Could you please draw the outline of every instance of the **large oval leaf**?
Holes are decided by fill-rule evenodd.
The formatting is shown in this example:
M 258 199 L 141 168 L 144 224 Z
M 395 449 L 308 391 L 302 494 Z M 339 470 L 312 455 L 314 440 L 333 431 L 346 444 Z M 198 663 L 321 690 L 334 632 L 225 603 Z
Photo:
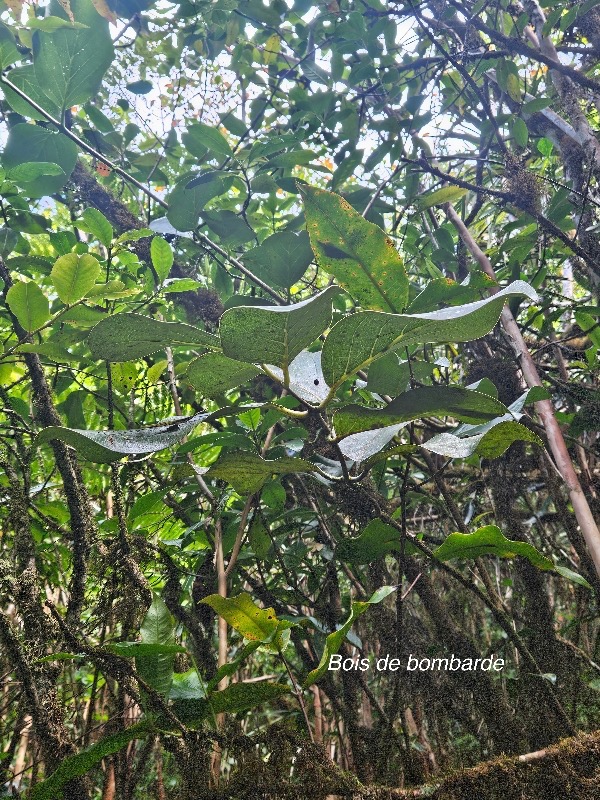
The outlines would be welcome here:
M 401 535 L 397 529 L 380 519 L 372 519 L 357 538 L 345 538 L 336 546 L 336 555 L 344 561 L 359 565 L 368 564 L 392 552 L 400 553 L 404 550 L 405 555 L 419 554 L 420 552 L 410 541 L 406 540 L 403 546 Z
M 25 330 L 31 332 L 41 327 L 50 318 L 49 303 L 42 291 L 34 281 L 18 281 L 7 291 L 6 301 L 11 311 Z
M 336 287 L 330 287 L 310 299 L 289 306 L 273 307 L 263 307 L 241 306 L 229 309 L 221 318 L 220 329 L 221 340 L 224 354 L 231 358 L 252 363 L 272 364 L 286 371 L 294 358 L 317 339 L 328 327 L 331 320 L 333 299 L 340 290 Z
M 105 318 L 94 327 L 88 337 L 88 345 L 96 358 L 114 362 L 127 361 L 145 357 L 165 348 L 183 346 L 219 349 L 219 341 L 217 337 L 198 328 L 184 323 L 170 323 L 131 313 L 124 313 Z
M 340 450 L 345 457 L 353 461 L 360 462 L 365 461 L 380 451 L 397 435 L 399 431 L 409 423 L 405 422 L 385 427 L 374 431 L 370 430 L 350 435 L 343 439 L 340 443 Z
M 33 162 L 40 162 L 57 164 L 63 170 L 61 175 L 43 175 L 28 183 L 23 187 L 28 196 L 35 198 L 53 194 L 64 185 L 74 169 L 77 159 L 77 146 L 63 134 L 35 125 L 20 123 L 11 128 L 3 155 L 3 164 L 5 168 L 10 169 L 22 164 Z
M 184 437 L 188 435 L 202 422 L 207 422 L 224 417 L 237 415 L 245 410 L 252 409 L 257 406 L 223 407 L 212 413 L 199 413 L 189 417 L 175 419 L 167 423 L 133 430 L 87 430 L 55 426 L 44 428 L 34 440 L 35 447 L 55 439 L 61 440 L 73 447 L 83 459 L 99 463 L 109 463 L 127 456 L 137 456 L 159 451 L 176 444 Z
M 320 267 L 332 275 L 364 308 L 399 313 L 406 307 L 408 296 L 408 280 L 401 257 L 396 250 L 393 241 L 376 225 L 366 220 L 339 195 L 317 188 L 299 184 L 299 190 L 304 202 L 304 209 L 310 241 Z
M 138 654 L 135 659 L 136 669 L 141 678 L 159 693 L 166 696 L 170 690 L 172 679 L 175 654 L 167 651 Z M 159 597 L 155 597 L 143 621 L 140 632 L 142 643 L 148 645 L 175 645 L 175 640 L 174 634 L 175 626 L 172 616 L 163 600 Z
M 250 452 L 225 453 L 212 465 L 207 473 L 209 477 L 225 480 L 240 494 L 252 494 L 260 490 L 265 483 L 274 475 L 279 475 L 297 472 L 310 472 L 315 470 L 315 466 L 309 462 L 300 458 L 284 457 L 274 460 L 266 460 L 256 454 Z
M 567 568 L 558 565 L 538 551 L 534 546 L 526 542 L 509 540 L 496 525 L 487 525 L 470 534 L 465 534 L 457 532 L 449 535 L 443 543 L 434 551 L 434 555 L 441 561 L 445 561 L 453 559 L 474 559 L 484 555 L 490 555 L 500 558 L 513 558 L 517 556 L 524 557 L 539 569 L 547 571 L 554 571 L 571 581 L 587 588 L 592 588 L 586 579 L 577 573 Z
M 362 369 L 366 369 L 375 360 L 390 351 L 397 351 L 408 345 L 415 344 L 470 341 L 482 337 L 492 329 L 498 320 L 505 300 L 514 296 L 526 296 L 533 300 L 537 298 L 535 291 L 524 281 L 516 281 L 489 298 L 464 305 L 450 307 L 434 312 L 409 315 L 400 315 L 365 311 L 347 316 L 334 325 L 323 347 L 322 365 L 326 380 L 332 386 L 337 386 L 347 378 Z
M 290 231 L 282 231 L 274 234 L 269 237 L 260 245 L 244 254 L 243 260 L 255 275 L 268 283 L 287 288 L 293 286 L 302 276 L 313 260 L 313 254 L 307 233 L 303 232 L 296 234 Z
M 75 105 L 84 103 L 97 93 L 104 74 L 114 59 L 114 51 L 108 25 L 95 11 L 92 4 L 79 2 L 72 0 L 73 10 L 77 18 L 86 23 L 89 27 L 65 27 L 51 32 L 37 31 L 33 37 L 34 69 L 39 85 L 53 104 L 63 111 Z
M 451 433 L 442 433 L 435 436 L 423 444 L 424 448 L 440 455 L 452 458 L 466 458 L 474 454 L 484 458 L 491 459 L 499 457 L 516 441 L 528 441 L 543 446 L 543 442 L 538 436 L 523 425 L 515 421 L 506 420 L 498 423 L 485 432 L 477 435 L 461 438 Z
M 447 416 L 468 422 L 485 422 L 509 413 L 507 407 L 494 398 L 482 393 L 455 386 L 434 386 L 418 388 L 401 394 L 384 408 L 376 409 L 351 404 L 337 411 L 334 416 L 335 431 L 338 438 L 358 433 L 396 425 L 429 416 Z
M 61 301 L 67 305 L 74 304 L 83 298 L 93 287 L 100 271 L 100 265 L 97 259 L 90 254 L 78 255 L 74 253 L 69 253 L 58 258 L 53 267 L 50 277 Z
M 450 534 L 440 546 L 434 551 L 434 555 L 441 561 L 445 561 L 457 558 L 475 559 L 483 555 L 492 555 L 502 558 L 513 558 L 518 555 L 526 558 L 535 566 L 544 570 L 554 570 L 554 563 L 529 543 L 517 541 L 512 541 L 506 538 L 500 529 L 494 525 L 487 525 L 470 534 L 456 533 Z
M 120 459 L 127 455 L 137 456 L 159 451 L 178 443 L 182 438 L 192 432 L 195 427 L 212 415 L 201 413 L 188 418 L 165 425 L 147 427 L 135 430 L 85 430 L 54 426 L 50 426 L 42 430 L 35 439 L 35 444 L 39 445 L 55 439 L 61 440 L 74 448 L 83 459 L 98 463 L 109 463 Z
M 168 199 L 169 207 L 166 213 L 167 220 L 179 231 L 190 231 L 196 228 L 201 212 L 210 200 L 228 191 L 234 183 L 234 176 L 221 171 L 208 171 L 194 178 L 193 174 L 189 173 L 181 178 L 171 192 Z
M 259 374 L 260 370 L 253 365 L 230 358 L 220 353 L 208 353 L 192 361 L 189 365 L 187 371 L 187 378 L 194 388 L 207 397 L 218 397 L 226 392 L 246 382 Z

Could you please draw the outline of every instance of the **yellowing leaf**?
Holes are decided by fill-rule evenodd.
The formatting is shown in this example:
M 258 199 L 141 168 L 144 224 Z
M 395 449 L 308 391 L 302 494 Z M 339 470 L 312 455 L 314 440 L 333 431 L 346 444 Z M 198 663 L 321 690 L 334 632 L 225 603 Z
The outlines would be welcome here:
M 400 312 L 406 307 L 408 295 L 408 280 L 402 260 L 392 241 L 380 227 L 366 220 L 341 197 L 334 193 L 305 185 L 298 185 L 303 201 L 308 233 L 319 266 L 334 277 L 364 308 L 380 311 Z
M 269 642 L 277 630 L 279 623 L 273 608 L 262 609 L 253 602 L 249 594 L 242 593 L 236 597 L 226 598 L 214 594 L 204 598 L 201 602 L 207 604 L 222 617 L 226 620 L 228 624 L 241 634 L 245 638 L 252 641 Z
M 263 55 L 263 63 L 267 65 L 274 63 L 280 50 L 280 37 L 276 34 L 272 34 L 265 43 Z
M 419 208 L 426 209 L 437 205 L 441 205 L 447 203 L 452 203 L 463 197 L 468 192 L 464 188 L 453 186 L 448 186 L 439 189 L 429 194 L 419 197 L 417 201 Z
M 92 3 L 97 12 L 108 21 L 113 24 L 117 22 L 118 17 L 109 7 L 105 0 L 92 0 Z
M 517 76 L 510 72 L 506 77 L 506 85 L 507 91 L 510 97 L 516 102 L 521 102 L 521 91 L 519 79 Z

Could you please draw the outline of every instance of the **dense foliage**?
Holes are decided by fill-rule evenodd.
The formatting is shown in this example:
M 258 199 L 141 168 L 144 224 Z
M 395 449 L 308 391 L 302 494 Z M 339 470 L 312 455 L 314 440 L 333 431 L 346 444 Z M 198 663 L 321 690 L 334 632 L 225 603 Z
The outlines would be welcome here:
M 0 782 L 7 796 L 75 800 L 376 797 L 422 796 L 465 797 L 440 775 L 493 758 L 541 750 L 566 736 L 600 727 L 600 657 L 599 387 L 600 183 L 600 2 L 524 1 L 183 0 L 177 4 L 139 0 L 53 0 L 47 7 L 6 0 L 1 13 L 0 324 L 1 649 Z M 591 797 L 599 783 L 594 736 L 570 750 L 546 750 L 535 758 L 562 760 L 549 796 Z M 507 770 L 488 796 L 540 797 L 540 771 Z M 408 660 L 501 658 L 501 670 L 406 670 Z M 494 770 L 464 778 L 483 798 Z M 402 668 L 376 670 L 386 656 Z

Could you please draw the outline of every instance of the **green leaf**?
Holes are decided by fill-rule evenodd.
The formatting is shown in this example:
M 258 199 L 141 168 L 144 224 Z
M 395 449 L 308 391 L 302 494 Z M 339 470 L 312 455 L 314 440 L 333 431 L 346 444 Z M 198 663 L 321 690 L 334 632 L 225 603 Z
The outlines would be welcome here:
M 8 27 L 4 24 L 0 22 L 0 70 L 4 70 L 9 66 L 20 59 L 20 55 L 16 47 L 16 44 L 14 36 Z
M 42 18 L 36 17 L 28 19 L 27 23 L 28 27 L 34 29 L 49 33 L 53 33 L 58 30 L 63 28 L 74 29 L 86 29 L 88 26 L 78 22 L 74 22 L 55 16 L 49 16 Z
M 233 660 L 222 665 L 207 684 L 207 692 L 212 692 L 224 677 L 228 677 L 234 674 L 242 663 L 254 652 L 261 646 L 262 642 L 258 641 L 250 641 L 241 649 Z
M 48 98 L 63 111 L 75 105 L 83 104 L 99 91 L 104 74 L 114 59 L 114 51 L 107 21 L 95 13 L 93 27 L 83 29 L 59 28 L 50 33 L 39 31 L 33 35 L 34 70 L 39 84 Z
M 64 135 L 36 125 L 20 123 L 10 129 L 5 149 L 2 158 L 4 167 L 9 170 L 23 164 L 34 162 L 57 164 L 63 170 L 61 175 L 44 175 L 33 180 L 24 188 L 28 196 L 35 198 L 55 193 L 64 185 L 74 169 L 77 159 L 77 146 Z
M 168 361 L 165 359 L 163 359 L 158 361 L 148 368 L 146 375 L 148 382 L 152 385 L 157 383 L 161 376 L 168 366 Z
M 198 143 L 215 154 L 223 156 L 231 156 L 232 152 L 231 148 L 226 138 L 217 128 L 201 123 L 196 123 L 188 128 L 188 135 L 193 137 Z
M 260 490 L 264 483 L 275 475 L 315 471 L 315 467 L 309 462 L 300 458 L 284 457 L 274 460 L 266 460 L 256 454 L 249 452 L 223 453 L 216 463 L 211 466 L 207 474 L 209 477 L 225 480 L 241 495 L 252 494 Z
M 513 101 L 520 103 L 521 101 L 521 91 L 520 82 L 518 76 L 511 72 L 507 75 L 506 80 L 506 88 L 507 92 Z
M 217 337 L 193 326 L 178 322 L 170 323 L 131 313 L 123 313 L 105 318 L 94 327 L 88 337 L 88 344 L 95 358 L 114 362 L 135 360 L 152 354 L 167 347 L 195 347 L 219 349 L 219 341 Z
M 457 558 L 475 559 L 483 555 L 491 555 L 502 558 L 513 558 L 518 555 L 528 559 L 535 566 L 543 570 L 554 570 L 554 563 L 529 543 L 509 540 L 496 525 L 487 525 L 470 534 L 456 533 L 450 534 L 440 546 L 434 551 L 434 555 L 441 561 L 445 561 Z
M 86 254 L 80 256 L 74 253 L 70 253 L 60 257 L 55 263 L 51 272 L 50 277 L 61 301 L 66 305 L 71 305 L 82 299 L 93 287 L 100 272 L 100 263 L 92 255 Z
M 538 436 L 523 425 L 515 421 L 508 420 L 497 423 L 487 431 L 478 435 L 460 438 L 450 433 L 440 433 L 421 445 L 426 449 L 441 455 L 452 458 L 466 458 L 474 454 L 487 459 L 494 459 L 501 455 L 516 441 L 528 441 L 543 446 L 543 442 Z
M 461 187 L 451 186 L 447 186 L 421 196 L 416 199 L 417 206 L 421 209 L 427 209 L 437 205 L 442 205 L 446 203 L 453 203 L 460 199 L 469 191 Z
M 145 617 L 140 631 L 142 643 L 148 645 L 175 645 L 174 637 L 175 625 L 172 616 L 163 600 L 159 597 L 155 597 Z M 174 652 L 155 652 L 151 654 L 137 655 L 135 660 L 137 672 L 142 679 L 158 692 L 163 695 L 167 695 L 170 690 L 173 672 L 174 658 Z
M 39 328 L 47 322 L 50 317 L 49 304 L 48 300 L 42 291 L 34 281 L 23 282 L 19 281 L 12 285 L 6 294 L 6 301 L 11 311 L 25 330 L 31 332 Z
M 214 714 L 227 713 L 237 713 L 254 708 L 291 692 L 291 687 L 284 684 L 265 682 L 241 683 L 232 684 L 222 691 L 214 692 L 210 697 L 210 704 Z
M 242 593 L 235 597 L 225 598 L 217 594 L 213 594 L 203 598 L 201 602 L 209 606 L 224 619 L 233 628 L 247 640 L 265 643 L 271 642 L 277 631 L 280 622 L 272 608 L 263 609 L 255 604 L 249 594 Z
M 516 144 L 523 148 L 527 146 L 529 137 L 528 129 L 526 123 L 519 117 L 515 118 L 511 127 L 511 131 Z
M 37 353 L 43 356 L 50 361 L 57 363 L 63 363 L 79 359 L 71 354 L 63 347 L 51 341 L 46 341 L 39 344 L 31 344 L 27 343 L 19 346 L 16 351 L 22 353 Z
M 85 209 L 80 219 L 75 223 L 79 229 L 83 230 L 91 234 L 102 244 L 107 248 L 111 245 L 114 234 L 113 227 L 106 217 L 100 211 L 92 207 Z
M 201 726 L 206 718 L 221 713 L 236 713 L 249 710 L 262 705 L 283 695 L 291 692 L 291 687 L 284 684 L 276 684 L 268 682 L 242 682 L 232 684 L 222 691 L 212 692 L 208 699 L 192 699 L 174 700 L 173 709 L 183 723 L 192 728 Z
M 240 416 L 240 412 L 244 407 L 233 406 L 219 409 L 211 413 L 199 413 L 189 417 L 177 418 L 165 424 L 152 425 L 132 430 L 89 430 L 52 426 L 43 429 L 34 440 L 34 447 L 55 439 L 59 439 L 75 448 L 83 459 L 99 463 L 109 463 L 127 455 L 136 456 L 159 451 L 175 445 L 183 438 L 191 434 L 200 423 L 205 423 L 229 416 Z
M 317 155 L 314 151 L 302 149 L 298 149 L 274 156 L 268 160 L 268 166 L 280 169 L 290 169 L 295 166 L 300 165 L 305 165 L 310 164 L 313 159 Z
M 369 369 L 367 387 L 369 391 L 390 396 L 394 396 L 408 390 L 411 384 L 411 380 L 424 381 L 430 378 L 436 366 L 435 363 L 415 360 L 407 361 L 401 361 L 396 353 L 390 352 L 374 362 Z
M 57 652 L 38 659 L 34 662 L 40 664 L 47 663 L 51 663 L 55 661 L 66 661 L 80 659 L 86 659 L 89 657 L 85 654 L 81 653 Z
M 387 311 L 400 312 L 406 307 L 408 296 L 408 280 L 403 263 L 392 242 L 379 227 L 367 221 L 342 198 L 336 194 L 305 185 L 298 185 L 304 204 L 304 209 L 310 241 L 319 266 L 331 275 L 365 308 Z
M 18 234 L 10 228 L 4 226 L 0 228 L 0 258 L 6 259 L 13 251 L 17 245 L 18 241 Z
M 135 739 L 144 739 L 152 730 L 150 721 L 143 719 L 141 721 L 115 734 L 105 737 L 81 752 L 64 758 L 57 769 L 50 776 L 33 787 L 30 794 L 31 800 L 54 800 L 62 795 L 62 788 L 70 781 L 86 774 L 108 756 L 120 751 Z
M 124 233 L 117 237 L 116 242 L 118 245 L 124 242 L 133 241 L 137 241 L 143 238 L 147 238 L 153 236 L 155 233 L 155 231 L 149 228 L 141 228 L 128 231 Z
M 188 278 L 175 278 L 171 279 L 168 279 L 163 282 L 162 291 L 164 294 L 179 293 L 190 291 L 194 291 L 204 286 L 204 284 L 200 281 Z
M 162 283 L 168 276 L 174 261 L 174 256 L 173 251 L 170 245 L 165 239 L 160 236 L 155 236 L 151 242 L 151 257 L 152 263 L 160 283 Z
M 588 335 L 591 341 L 594 346 L 600 348 L 600 328 L 598 320 L 591 314 L 575 310 L 575 320 L 584 333 Z
M 134 388 L 138 379 L 138 370 L 135 364 L 130 362 L 125 362 L 121 363 L 117 363 L 112 366 L 112 381 L 113 385 L 116 390 L 128 395 Z
M 555 566 L 555 571 L 563 577 L 570 581 L 589 589 L 593 589 L 592 588 L 591 584 L 582 576 L 576 572 L 568 568 L 561 566 Z
M 524 296 L 537 300 L 536 292 L 524 281 L 515 281 L 506 288 L 483 300 L 426 313 L 398 315 L 365 311 L 346 316 L 333 326 L 323 346 L 322 361 L 323 372 L 328 384 L 336 387 L 359 370 L 364 370 L 375 360 L 390 351 L 399 351 L 412 344 L 472 341 L 487 334 L 497 322 L 506 298 L 517 296 Z
M 384 408 L 376 409 L 351 404 L 334 413 L 334 424 L 337 438 L 340 438 L 363 431 L 368 431 L 408 422 L 428 416 L 448 416 L 467 422 L 485 422 L 509 413 L 509 409 L 493 397 L 456 386 L 433 386 L 418 388 L 401 394 Z
M 260 370 L 252 365 L 230 358 L 219 353 L 209 353 L 193 360 L 188 366 L 187 373 L 187 378 L 191 385 L 203 395 L 212 398 L 219 397 L 231 389 L 245 383 L 260 373 Z
M 263 241 L 261 245 L 245 253 L 243 257 L 244 262 L 254 274 L 270 285 L 274 285 L 289 288 L 299 280 L 309 267 L 313 259 L 313 254 L 310 244 L 308 234 L 304 231 L 298 234 L 288 231 L 284 231 L 273 234 Z
M 512 558 L 519 556 L 526 558 L 536 567 L 545 571 L 554 571 L 569 580 L 587 588 L 592 588 L 588 582 L 580 575 L 567 568 L 555 565 L 553 561 L 545 556 L 529 543 L 510 540 L 506 538 L 498 527 L 494 525 L 489 525 L 478 529 L 473 534 L 452 533 L 446 539 L 433 553 L 441 562 L 457 558 L 475 559 L 483 555 L 491 555 L 501 558 Z
M 169 195 L 169 207 L 166 213 L 168 221 L 179 231 L 191 231 L 197 227 L 200 214 L 210 200 L 227 192 L 233 184 L 234 180 L 233 176 L 220 171 L 213 171 L 203 173 L 195 179 L 189 172 L 179 180 Z
M 372 519 L 357 538 L 345 538 L 336 546 L 336 555 L 344 561 L 359 565 L 366 565 L 392 552 L 402 553 L 402 546 L 401 535 L 398 530 L 379 519 Z M 404 543 L 404 551 L 406 555 L 416 554 L 420 552 L 409 540 Z
M 56 119 L 60 117 L 61 111 L 44 93 L 37 79 L 33 63 L 11 69 L 9 79 L 12 84 L 23 92 L 35 103 Z M 3 83 L 2 90 L 10 107 L 17 113 L 26 118 L 37 120 L 46 120 L 41 112 L 35 110 L 31 104 Z
M 468 285 L 457 283 L 445 277 L 431 280 L 410 304 L 406 312 L 412 314 L 436 311 L 443 307 L 450 305 L 454 306 L 476 301 L 481 299 L 481 288 L 487 288 L 492 289 L 497 288 L 497 283 L 483 273 L 470 273 Z M 436 232 L 439 237 L 441 229 Z
M 525 103 L 522 108 L 522 113 L 525 115 L 530 115 L 540 111 L 546 108 L 552 104 L 552 99 L 548 97 L 538 97 L 540 98 L 535 98 Z
M 337 630 L 327 636 L 325 647 L 322 657 L 318 666 L 310 672 L 303 683 L 304 688 L 310 687 L 326 673 L 329 665 L 330 656 L 336 654 L 341 646 L 356 619 L 368 609 L 369 605 L 379 603 L 398 588 L 394 586 L 387 586 L 379 589 L 366 601 L 352 602 L 350 615 L 344 624 Z
M 231 358 L 248 362 L 270 364 L 287 370 L 292 360 L 324 332 L 330 324 L 332 312 L 332 300 L 340 290 L 335 287 L 330 287 L 309 299 L 293 305 L 277 307 L 259 307 L 241 306 L 230 309 L 223 314 L 220 323 L 220 334 L 224 354 Z
M 271 548 L 272 540 L 264 521 L 256 515 L 250 526 L 248 535 L 249 543 L 256 558 L 263 561 L 267 556 Z M 264 490 L 263 497 L 264 499 Z
M 247 222 L 239 215 L 229 210 L 209 211 L 205 209 L 202 213 L 202 220 L 209 227 L 211 231 L 217 234 L 222 241 L 226 243 L 229 247 L 236 247 L 247 242 L 254 240 L 255 236 L 254 231 L 249 226 Z
M 43 176 L 60 176 L 67 180 L 63 170 L 59 165 L 48 162 L 27 162 L 16 166 L 8 171 L 7 178 L 19 185 L 27 184 Z
M 403 457 L 418 452 L 418 446 L 409 444 L 400 444 L 381 451 L 369 457 L 366 461 L 366 464 L 373 465 L 386 460 L 395 456 L 399 456 Z
M 191 669 L 184 673 L 173 673 L 172 682 L 169 693 L 169 700 L 196 700 L 206 698 L 206 690 L 200 681 L 198 673 L 195 669 Z
M 153 89 L 153 85 L 150 81 L 146 80 L 139 80 L 127 84 L 127 90 L 137 95 L 142 95 L 147 94 Z
M 97 300 L 102 299 L 113 300 L 133 295 L 138 293 L 138 289 L 128 289 L 122 281 L 118 280 L 113 280 L 106 283 L 95 284 L 90 291 L 86 294 L 86 298 Z

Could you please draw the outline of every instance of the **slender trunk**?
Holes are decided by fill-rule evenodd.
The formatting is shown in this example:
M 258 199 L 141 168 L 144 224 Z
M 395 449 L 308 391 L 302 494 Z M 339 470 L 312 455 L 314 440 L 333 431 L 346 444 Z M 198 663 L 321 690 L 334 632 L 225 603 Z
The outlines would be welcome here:
M 535 402 L 535 408 L 542 422 L 556 466 L 566 484 L 576 517 L 598 574 L 600 577 L 600 532 L 577 476 L 561 430 L 556 418 L 551 401 L 547 399 Z M 529 387 L 541 387 L 542 383 L 535 364 L 512 312 L 506 306 L 501 313 L 501 323 L 511 343 L 519 362 L 525 381 Z M 477 243 L 469 230 L 452 206 L 448 204 L 446 208 L 446 214 L 458 231 L 461 238 L 472 255 L 481 267 L 493 280 L 498 280 L 489 259 Z

